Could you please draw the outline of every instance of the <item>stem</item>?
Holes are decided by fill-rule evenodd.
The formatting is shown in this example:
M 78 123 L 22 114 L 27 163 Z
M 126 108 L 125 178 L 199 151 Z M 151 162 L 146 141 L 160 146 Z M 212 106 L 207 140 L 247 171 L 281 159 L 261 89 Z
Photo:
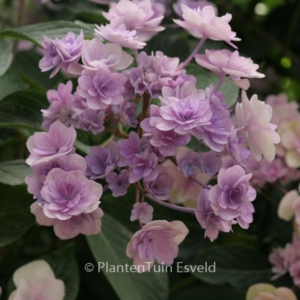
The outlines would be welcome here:
M 148 111 L 150 100 L 150 95 L 147 91 L 145 94 L 144 92 L 143 99 L 143 104 L 140 120 L 140 124 L 141 124 L 142 121 L 147 117 Z M 138 133 L 140 137 L 142 134 L 142 129 L 140 125 L 139 130 Z
M 141 183 L 137 183 L 136 187 L 142 192 L 144 198 L 145 195 L 148 199 L 149 199 L 158 204 L 172 209 L 175 210 L 187 213 L 194 214 L 195 214 L 195 209 L 182 207 L 180 206 L 175 205 L 159 200 L 156 199 L 149 194 L 147 194 L 147 191 L 139 184 Z
M 103 188 L 103 192 L 107 190 L 109 186 L 109 184 L 106 184 Z
M 186 60 L 185 62 L 180 65 L 177 69 L 177 71 L 184 69 L 192 60 L 194 57 L 196 53 L 198 53 L 207 38 L 204 35 L 194 50 L 191 54 Z
M 225 78 L 226 74 L 222 74 L 220 77 L 219 81 L 214 91 L 216 93 L 220 88 Z
M 209 190 L 212 188 L 208 186 L 203 183 L 199 180 L 194 177 L 195 176 L 190 176 L 190 178 L 192 178 L 194 182 L 195 182 L 201 186 L 202 187 Z
M 193 176 L 188 176 L 191 178 L 198 184 L 202 187 L 206 189 L 211 189 L 211 188 L 203 183 L 199 180 L 197 179 Z M 173 157 L 168 157 L 173 163 L 174 165 L 178 166 L 177 161 L 176 163 L 176 159 L 173 155 Z
M 112 107 L 108 107 L 107 111 L 108 113 L 111 117 L 111 119 L 115 128 L 116 132 L 119 133 L 119 125 L 118 121 L 115 117 L 111 108 Z
M 175 205 L 165 202 L 156 199 L 151 196 L 152 195 L 146 194 L 145 196 L 149 199 L 158 204 L 165 207 L 170 208 L 174 210 L 184 212 L 186 213 L 195 214 L 195 209 L 183 207 Z
M 134 52 L 137 65 L 138 65 L 138 50 L 136 49 L 134 49 Z
M 114 131 L 110 129 L 106 128 L 105 131 L 118 137 L 119 137 L 123 138 L 128 139 L 129 137 L 127 134 Z
M 283 194 L 287 194 L 288 192 L 285 188 L 278 183 L 275 184 L 275 185 Z
M 237 127 L 236 132 L 237 132 L 241 131 L 245 129 L 245 126 L 243 126 L 238 128 Z
M 200 139 L 195 149 L 195 152 L 198 152 L 199 151 L 202 144 L 202 139 Z

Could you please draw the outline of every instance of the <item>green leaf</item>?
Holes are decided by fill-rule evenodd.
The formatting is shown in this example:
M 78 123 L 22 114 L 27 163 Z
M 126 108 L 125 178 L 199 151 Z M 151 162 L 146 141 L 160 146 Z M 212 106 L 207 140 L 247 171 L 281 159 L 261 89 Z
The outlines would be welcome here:
M 71 31 L 78 35 L 82 29 L 84 34 L 87 37 L 93 37 L 93 31 L 87 28 L 91 28 L 89 25 L 83 26 L 79 23 L 76 23 L 68 21 L 54 21 L 52 22 L 47 22 L 30 25 L 25 26 L 6 30 L 0 31 L 0 37 L 4 37 L 25 40 L 31 41 L 38 46 L 42 48 L 41 43 L 43 40 L 43 35 L 44 35 L 52 39 L 64 37 L 69 31 Z
M 35 220 L 34 216 L 30 213 L 30 206 L 33 202 L 32 195 L 28 194 L 27 190 L 25 185 L 17 186 L 0 185 L 1 200 L 0 203 L 0 248 L 16 240 L 25 233 L 33 225 Z
M 148 42 L 147 45 L 143 51 L 147 52 L 149 55 L 153 52 L 159 51 L 163 51 L 164 54 L 170 57 L 179 57 L 182 62 L 189 56 L 190 51 L 190 47 L 188 43 L 186 38 L 182 38 L 181 36 L 177 34 L 178 30 L 171 28 L 167 28 L 162 32 L 157 35 Z
M 22 128 L 26 128 L 38 130 L 41 130 L 40 126 L 42 122 L 42 116 L 41 109 L 46 109 L 49 105 L 45 93 L 34 91 L 21 91 L 10 95 L 3 99 L 0 103 L 0 127 Z
M 14 186 L 17 185 L 24 184 L 24 179 L 31 171 L 30 167 L 22 160 L 14 160 L 10 161 L 0 162 L 0 182 L 6 184 Z
M 215 88 L 218 83 L 219 79 L 219 77 L 212 73 L 204 69 L 196 64 L 189 64 L 185 69 L 187 70 L 187 74 L 189 74 L 194 75 L 197 79 L 197 87 L 201 89 L 205 89 L 207 87 L 212 83 L 213 83 Z M 224 81 L 220 89 L 220 91 L 224 93 L 225 99 L 225 103 L 230 107 L 236 103 L 239 91 L 239 89 L 236 85 L 229 81 Z
M 9 71 L 4 74 L 4 75 L 0 77 L 0 101 L 7 96 L 15 92 L 26 89 L 25 88 L 25 85 L 23 81 L 16 75 L 13 72 Z
M 1 52 L 0 59 L 0 77 L 7 71 L 12 61 L 13 57 L 12 51 L 9 43 L 4 39 L 0 39 L 0 54 Z
M 49 78 L 50 72 L 42 72 L 39 68 L 39 61 L 41 60 L 42 56 L 34 50 L 29 50 L 31 51 L 26 51 L 18 52 L 15 57 L 12 66 L 13 70 L 17 72 L 18 74 L 23 80 L 27 84 L 33 89 L 42 91 L 46 94 L 46 90 L 53 89 L 57 84 L 57 83 L 61 82 L 65 79 L 60 72 L 53 78 Z
M 108 272 L 104 269 L 101 269 L 115 290 L 121 300 L 166 300 L 168 297 L 168 281 L 167 274 L 162 272 L 147 272 L 143 274 L 139 274 L 130 272 Z M 128 265 L 132 266 L 132 260 L 126 256 L 126 247 L 132 236 L 132 233 L 121 224 L 107 214 L 104 215 L 102 226 L 102 232 L 97 235 L 87 237 L 88 243 L 97 262 L 103 262 L 108 264 L 108 266 Z
M 66 295 L 64 300 L 75 300 L 77 296 L 79 289 L 79 272 L 77 263 L 74 254 L 74 247 L 71 242 L 63 247 L 47 256 L 44 259 L 49 263 L 55 274 L 56 278 L 63 280 L 65 284 L 66 288 Z
M 206 262 L 208 266 L 215 264 L 216 267 L 215 272 L 193 272 L 194 276 L 206 282 L 213 284 L 219 284 L 228 283 L 237 288 L 244 291 L 253 284 L 262 282 L 266 283 L 269 282 L 272 275 L 268 259 L 255 249 L 250 247 L 239 245 L 223 245 L 221 246 L 217 246 L 208 250 L 201 254 L 193 261 L 192 265 L 204 265 Z

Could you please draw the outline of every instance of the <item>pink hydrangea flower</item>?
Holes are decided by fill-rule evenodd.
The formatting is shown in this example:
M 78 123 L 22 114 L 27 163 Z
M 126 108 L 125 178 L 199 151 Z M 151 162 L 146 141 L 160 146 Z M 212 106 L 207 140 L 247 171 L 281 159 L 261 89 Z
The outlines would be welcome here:
M 8 300 L 29 300 L 33 299 L 62 300 L 65 298 L 65 285 L 62 280 L 56 279 L 55 275 L 53 271 L 47 262 L 43 260 L 39 260 L 27 264 L 23 266 L 16 270 L 13 276 L 13 280 L 15 285 L 17 289 L 12 292 Z
M 231 232 L 231 225 L 235 223 L 231 221 L 226 220 L 215 214 L 214 210 L 213 210 L 209 200 L 209 192 L 207 189 L 203 189 L 200 193 L 197 200 L 197 206 L 195 212 L 196 217 L 199 223 L 204 230 L 205 228 L 205 237 L 207 236 L 212 242 L 218 237 L 219 231 L 226 232 Z
M 238 165 L 236 165 L 227 169 L 221 169 L 218 175 L 218 184 L 212 187 L 209 192 L 209 199 L 215 214 L 225 219 L 230 221 L 236 218 L 239 223 L 239 218 L 241 215 L 241 224 L 244 228 L 244 222 L 248 219 L 244 216 L 248 214 L 248 209 L 252 216 L 254 210 L 247 207 L 249 206 L 253 206 L 251 202 L 256 198 L 256 190 L 248 184 L 253 174 L 246 174 L 243 168 Z M 249 221 L 252 222 L 251 218 Z
M 111 42 L 111 43 L 115 43 L 118 44 L 123 47 L 133 49 L 141 49 L 145 47 L 146 43 L 139 41 L 136 30 L 127 30 L 124 24 L 122 24 L 116 27 L 114 27 L 111 25 L 107 24 L 106 26 L 102 25 L 100 26 L 96 25 L 95 34 Z
M 97 182 L 87 179 L 82 171 L 71 171 L 67 172 L 59 168 L 55 168 L 50 171 L 45 180 L 44 185 L 41 191 L 41 195 L 44 201 L 40 204 L 42 205 L 44 214 L 49 218 L 53 219 L 66 220 L 84 213 L 90 213 L 97 209 L 100 202 L 99 200 L 102 194 L 103 190 L 102 186 Z
M 122 94 L 125 89 L 124 85 L 127 80 L 126 76 L 116 73 L 111 72 L 109 68 L 105 65 L 101 63 L 102 64 L 97 71 L 83 70 L 78 80 L 78 84 L 77 91 L 80 96 L 86 99 L 88 106 L 92 109 L 98 110 L 98 109 L 102 110 L 106 109 L 110 105 L 117 105 L 124 102 L 124 98 Z
M 191 134 L 182 135 L 175 132 L 175 130 L 167 130 L 169 131 L 160 130 L 156 127 L 158 122 L 162 117 L 159 111 L 159 107 L 155 105 L 150 105 L 150 118 L 146 118 L 141 122 L 141 126 L 145 132 L 142 136 L 150 137 L 150 142 L 153 146 L 158 148 L 161 154 L 167 156 L 172 156 L 176 154 L 177 147 L 184 146 L 191 140 Z
M 288 167 L 283 159 L 279 157 L 275 157 L 275 158 L 272 162 L 268 162 L 267 160 L 263 158 L 259 161 L 255 160 L 251 155 L 247 160 L 246 165 L 246 169 L 248 173 L 252 173 L 251 184 L 261 187 L 267 182 L 273 183 L 280 179 L 282 179 L 292 170 Z
M 265 102 L 272 107 L 273 111 L 271 122 L 275 124 L 279 127 L 283 122 L 291 121 L 295 121 L 300 119 L 300 115 L 298 111 L 299 107 L 298 103 L 294 101 L 290 102 L 288 102 L 287 95 L 283 93 L 282 93 L 278 95 L 270 95 L 266 98 Z
M 63 240 L 70 239 L 80 234 L 87 235 L 93 235 L 97 234 L 101 232 L 101 219 L 104 214 L 101 208 L 97 208 L 93 212 L 87 213 L 83 213 L 76 216 L 72 216 L 69 220 L 64 220 L 49 218 L 43 213 L 43 208 L 36 202 L 30 206 L 31 213 L 35 215 L 36 221 L 39 225 L 46 226 L 53 226 L 54 231 L 56 236 Z
M 148 223 L 140 230 L 135 233 L 127 246 L 126 253 L 129 258 L 133 258 L 133 262 L 138 273 L 143 273 L 150 269 L 153 265 L 155 260 L 160 264 L 171 265 L 178 254 L 178 246 L 185 238 L 189 231 L 182 221 L 174 221 L 170 222 L 163 220 L 158 220 L 156 221 L 152 221 Z
M 205 50 L 205 54 L 196 54 L 195 57 L 197 63 L 201 66 L 211 71 L 221 77 L 228 75 L 233 81 L 237 85 L 247 90 L 249 86 L 248 81 L 244 81 L 240 78 L 261 78 L 265 77 L 265 75 L 256 71 L 259 67 L 259 65 L 253 63 L 251 59 L 240 56 L 238 51 L 231 52 L 231 51 L 225 49 L 221 50 Z
M 169 195 L 173 185 L 175 178 L 174 174 L 172 174 L 170 167 L 165 167 L 161 165 L 158 165 L 156 169 L 157 169 L 158 174 L 156 178 L 152 181 L 144 181 L 144 186 L 151 196 L 159 200 L 167 200 L 169 199 Z
M 58 120 L 50 126 L 49 132 L 37 132 L 32 135 L 28 140 L 26 144 L 30 154 L 26 161 L 27 164 L 31 166 L 39 163 L 46 162 L 56 157 L 71 153 L 73 149 L 73 144 L 76 138 L 76 130 L 72 127 L 69 128 L 63 124 Z
M 109 21 L 111 26 L 115 28 L 123 24 L 128 31 L 136 30 L 139 41 L 143 42 L 147 41 L 160 31 L 164 30 L 164 27 L 158 26 L 162 22 L 164 11 L 163 5 L 159 7 L 162 9 L 158 9 L 157 3 L 155 6 L 150 0 L 137 1 L 121 0 L 117 3 L 113 3 L 110 7 L 109 12 L 103 12 L 104 17 Z
M 197 126 L 201 126 L 210 124 L 210 120 L 212 116 L 212 114 L 209 101 L 206 99 L 201 99 L 197 96 L 191 95 L 186 98 L 182 99 L 173 98 L 169 98 L 168 105 L 161 106 L 159 110 L 161 117 L 156 124 L 157 129 L 164 131 L 174 130 L 177 133 L 182 135 L 189 134 L 193 128 L 196 128 Z
M 73 32 L 69 32 L 64 38 L 58 39 L 53 40 L 48 38 L 49 37 L 44 36 L 44 42 L 42 42 L 43 49 L 42 51 L 44 56 L 39 63 L 39 66 L 43 73 L 54 68 L 53 72 L 51 73 L 50 78 L 56 75 L 61 68 L 66 72 L 68 72 L 68 67 L 73 64 L 76 64 L 80 58 L 84 40 L 84 36 L 82 30 L 80 34 L 77 38 Z
M 92 39 L 94 40 L 89 41 L 85 41 L 84 44 L 82 54 L 83 68 L 95 71 L 102 67 L 102 63 L 103 64 L 107 65 L 111 71 L 121 70 L 125 69 L 133 63 L 133 57 L 126 52 L 122 50 L 121 46 L 117 44 L 113 44 L 109 43 L 103 44 L 101 40 L 97 38 Z
M 173 20 L 175 23 L 184 28 L 193 36 L 197 38 L 203 38 L 201 37 L 209 38 L 213 40 L 221 40 L 226 42 L 235 48 L 238 48 L 230 41 L 240 41 L 240 39 L 236 37 L 236 33 L 231 30 L 229 23 L 232 17 L 231 14 L 227 14 L 221 17 L 217 17 L 215 9 L 211 6 L 205 6 L 201 9 L 199 6 L 197 9 L 193 9 L 185 5 L 181 6 L 183 12 L 182 17 L 185 21 L 177 20 Z
M 72 90 L 73 86 L 72 81 L 68 81 L 67 84 L 60 83 L 57 90 L 47 90 L 47 98 L 50 103 L 50 107 L 46 110 L 41 110 L 44 120 L 41 126 L 44 130 L 49 130 L 51 124 L 53 124 L 56 120 L 60 120 L 64 124 L 68 126 L 69 124 L 75 125 L 76 122 L 72 118 L 75 113 L 76 113 L 76 109 L 73 104 L 75 100 L 74 95 L 73 97 Z
M 36 199 L 41 202 L 43 201 L 41 194 L 41 190 L 44 184 L 45 179 L 50 171 L 55 168 L 59 168 L 65 171 L 78 170 L 85 172 L 87 168 L 86 160 L 81 156 L 77 154 L 70 154 L 68 155 L 60 156 L 56 158 L 50 160 L 46 162 L 40 163 L 32 166 L 33 172 L 29 174 L 29 175 L 25 177 L 25 181 L 28 186 L 27 189 L 30 194 L 34 195 L 34 199 Z
M 300 261 L 300 257 L 299 253 L 300 249 L 300 241 L 296 233 L 294 233 L 293 236 L 292 243 L 288 243 L 284 248 L 277 248 L 274 252 L 269 255 L 269 261 L 273 264 L 272 271 L 272 272 L 276 274 L 272 277 L 273 280 L 278 278 L 283 275 L 287 272 L 290 271 L 291 266 Z M 295 271 L 295 276 L 299 274 L 296 274 L 296 268 Z M 294 275 L 289 274 L 292 276 Z
M 253 156 L 256 160 L 260 160 L 264 156 L 267 161 L 271 162 L 275 157 L 275 148 L 274 144 L 278 144 L 280 142 L 280 138 L 278 134 L 275 130 L 277 126 L 269 122 L 271 121 L 272 115 L 272 107 L 268 105 L 263 102 L 258 100 L 257 95 L 253 95 L 249 102 L 245 90 L 242 93 L 242 103 L 237 103 L 236 108 L 236 117 L 238 125 L 242 127 L 248 140 L 249 146 Z
M 178 0 L 174 5 L 173 3 L 173 8 L 176 14 L 180 17 L 182 17 L 183 12 L 182 7 L 182 5 L 184 5 L 192 9 L 197 9 L 198 7 L 202 10 L 205 6 L 212 6 L 215 11 L 215 15 L 217 15 L 218 10 L 215 4 L 212 3 L 206 0 Z
M 131 215 L 130 220 L 133 221 L 138 220 L 142 223 L 145 224 L 150 222 L 153 218 L 153 211 L 154 211 L 153 207 L 146 202 L 141 202 L 143 203 L 135 203 L 131 212 Z

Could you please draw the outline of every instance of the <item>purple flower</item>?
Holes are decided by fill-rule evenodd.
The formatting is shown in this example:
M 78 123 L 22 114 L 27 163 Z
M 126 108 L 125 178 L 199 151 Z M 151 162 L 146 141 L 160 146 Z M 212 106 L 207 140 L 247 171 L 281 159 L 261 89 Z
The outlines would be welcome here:
M 131 31 L 136 29 L 139 42 L 140 41 L 143 42 L 150 40 L 154 35 L 160 31 L 164 30 L 164 27 L 159 26 L 164 16 L 163 17 L 164 9 L 159 10 L 157 5 L 154 6 L 150 0 L 138 1 L 120 0 L 117 4 L 113 3 L 110 7 L 108 13 L 102 12 L 105 18 L 110 21 L 110 25 L 116 28 L 121 25 L 124 25 L 126 29 Z
M 292 243 L 288 243 L 284 248 L 277 248 L 274 252 L 269 255 L 269 260 L 273 265 L 272 272 L 276 274 L 272 278 L 273 280 L 278 278 L 283 275 L 290 270 L 290 267 L 295 263 L 300 260 L 299 249 L 300 251 L 300 241 L 296 233 L 294 233 Z M 296 270 L 294 270 L 295 272 L 296 274 Z M 294 273 L 293 270 L 292 273 Z
M 159 149 L 160 153 L 165 156 L 172 156 L 176 154 L 177 147 L 184 146 L 190 142 L 191 136 L 190 134 L 182 135 L 177 133 L 173 130 L 163 131 L 156 128 L 158 122 L 161 118 L 161 115 L 159 111 L 159 107 L 155 105 L 150 105 L 150 118 L 144 119 L 141 124 L 142 129 L 146 132 L 142 136 L 150 137 L 150 141 L 151 145 Z
M 287 175 L 290 171 L 285 162 L 283 158 L 277 157 L 270 163 L 266 160 L 264 158 L 260 161 L 255 160 L 251 155 L 247 160 L 246 167 L 247 172 L 254 174 L 251 179 L 251 184 L 261 187 L 267 182 L 273 183 Z
M 194 10 L 198 8 L 198 6 L 201 10 L 206 6 L 211 6 L 215 10 L 215 14 L 216 16 L 218 11 L 216 5 L 206 0 L 178 0 L 177 3 L 173 4 L 173 8 L 176 14 L 180 17 L 182 17 L 183 12 L 182 7 L 182 5 L 184 5 Z
M 236 129 L 232 126 L 230 138 L 229 137 L 228 143 L 225 147 L 227 151 L 235 162 L 243 166 L 246 164 L 246 161 L 251 154 L 251 151 L 243 147 L 243 137 L 238 135 L 238 133 Z
M 130 186 L 129 179 L 129 171 L 126 169 L 122 169 L 124 170 L 121 170 L 120 174 L 118 174 L 114 172 L 107 175 L 105 179 L 109 184 L 108 188 L 112 191 L 112 195 L 115 197 L 117 197 L 125 195 L 127 192 L 128 187 Z
M 162 104 L 167 105 L 172 98 L 183 99 L 184 99 L 190 96 L 196 96 L 202 99 L 207 99 L 206 94 L 204 90 L 199 90 L 196 88 L 196 84 L 197 80 L 194 76 L 192 76 L 187 78 L 179 77 L 179 81 L 175 87 L 171 87 L 165 86 L 162 88 L 162 92 L 163 96 L 158 98 L 160 99 Z
M 196 96 L 192 95 L 184 99 L 170 98 L 168 105 L 161 106 L 159 110 L 162 117 L 157 123 L 156 127 L 160 130 L 165 131 L 174 129 L 174 131 L 180 134 L 185 134 L 190 133 L 192 129 L 196 127 L 210 124 L 210 120 L 212 116 L 212 110 L 211 112 L 209 101 L 205 99 L 200 99 Z
M 102 25 L 100 26 L 96 25 L 95 34 L 109 41 L 110 42 L 118 44 L 123 47 L 133 49 L 141 49 L 145 47 L 146 43 L 140 41 L 139 42 L 136 30 L 127 30 L 124 24 L 122 24 L 116 27 L 115 27 L 108 24 L 106 26 Z
M 189 177 L 191 175 L 195 175 L 200 172 L 212 175 L 216 174 L 220 170 L 222 162 L 220 158 L 212 151 L 201 153 L 197 153 L 193 151 L 189 150 L 184 150 L 186 151 L 181 151 L 176 155 L 176 159 L 178 164 L 178 169 L 184 173 L 185 177 Z
M 101 185 L 91 180 L 87 179 L 82 171 L 71 171 L 67 172 L 57 168 L 53 168 L 47 176 L 42 189 L 41 194 L 45 202 L 42 205 L 45 216 L 52 219 L 67 220 L 75 216 L 77 216 L 83 213 L 90 213 L 96 210 L 100 202 L 99 200 L 102 194 L 103 190 Z
M 203 139 L 210 148 L 216 152 L 220 152 L 224 149 L 224 145 L 226 145 L 231 134 L 231 130 L 232 122 L 229 111 L 225 107 L 216 96 L 215 98 L 211 98 L 210 107 L 212 114 L 212 116 L 210 120 L 210 124 L 197 127 L 193 129 L 192 134 L 198 138 Z
M 28 140 L 26 144 L 30 154 L 26 161 L 27 164 L 31 166 L 39 163 L 46 162 L 54 158 L 67 154 L 71 153 L 73 150 L 73 144 L 76 138 L 76 130 L 72 127 L 69 128 L 63 124 L 59 121 L 57 121 L 50 126 L 49 132 L 37 132 L 32 135 Z
M 145 138 L 140 138 L 136 132 L 132 131 L 131 131 L 128 139 L 120 140 L 118 143 L 119 151 L 120 155 L 120 159 L 117 166 L 122 167 L 129 166 L 130 163 L 135 155 L 144 152 L 148 144 L 148 140 Z
M 92 39 L 94 40 L 89 41 L 85 41 L 84 44 L 82 54 L 83 67 L 87 69 L 95 71 L 102 67 L 103 64 L 107 65 L 111 71 L 122 70 L 127 68 L 133 61 L 133 57 L 128 54 L 127 52 L 123 51 L 120 45 L 107 43 L 108 44 L 103 44 L 101 40 L 97 38 Z
M 87 167 L 86 175 L 92 179 L 104 178 L 116 168 L 118 159 L 118 147 L 116 143 L 112 141 L 105 147 L 101 147 L 97 146 L 91 147 L 90 152 L 86 157 Z
M 228 75 L 234 81 L 240 81 L 241 77 L 248 78 L 261 78 L 265 77 L 265 75 L 256 71 L 259 67 L 259 65 L 253 63 L 251 59 L 240 56 L 238 51 L 231 52 L 231 51 L 224 49 L 222 50 L 206 50 L 204 54 L 196 54 L 195 57 L 197 63 L 201 66 L 215 73 L 219 76 L 224 76 Z
M 152 98 L 157 98 L 160 94 L 163 86 L 174 86 L 177 79 L 180 75 L 185 75 L 185 70 L 177 70 L 180 61 L 178 57 L 172 58 L 165 55 L 160 51 L 155 52 L 157 53 L 148 56 L 145 52 L 139 53 L 137 60 L 138 66 L 139 67 L 124 71 L 123 74 L 127 76 L 128 79 L 134 88 L 136 94 L 143 94 L 147 89 Z
M 71 81 L 68 81 L 66 85 L 60 83 L 57 90 L 49 90 L 47 93 L 47 97 L 50 103 L 50 107 L 46 110 L 42 110 L 44 120 L 41 126 L 44 130 L 49 130 L 51 124 L 53 124 L 56 120 L 60 120 L 64 124 L 68 126 L 70 124 L 74 125 L 75 123 L 72 117 L 74 115 L 75 111 L 73 104 L 75 100 L 72 94 L 72 90 L 73 86 Z
M 131 211 L 131 215 L 130 220 L 133 221 L 138 220 L 142 223 L 144 224 L 148 223 L 152 220 L 153 216 L 153 207 L 151 206 L 146 202 L 141 202 L 143 203 L 135 203 L 133 206 L 133 210 Z
M 167 200 L 169 199 L 169 195 L 173 185 L 175 179 L 174 174 L 172 175 L 170 171 L 170 168 L 159 165 L 158 167 L 157 165 L 157 170 L 158 174 L 155 180 L 151 181 L 145 181 L 144 184 L 145 189 L 149 192 L 150 195 L 156 199 L 161 200 Z
M 87 166 L 84 158 L 79 155 L 75 154 L 70 154 L 68 155 L 60 156 L 56 158 L 49 160 L 50 161 L 40 163 L 32 166 L 33 172 L 29 174 L 29 175 L 25 177 L 25 181 L 28 186 L 27 189 L 30 194 L 34 195 L 34 199 L 36 199 L 40 202 L 44 202 L 44 201 L 41 195 L 41 190 L 44 184 L 46 177 L 51 170 L 55 168 L 59 168 L 65 171 L 75 171 L 79 170 L 85 173 Z
M 51 73 L 50 78 L 56 75 L 60 68 L 67 72 L 69 65 L 77 63 L 81 55 L 84 40 L 84 36 L 82 30 L 80 34 L 77 38 L 73 32 L 69 32 L 64 38 L 58 39 L 53 40 L 48 38 L 49 37 L 44 36 L 44 42 L 42 42 L 43 49 L 42 51 L 44 56 L 39 63 L 40 69 L 44 72 L 49 70 L 55 68 Z
M 184 239 L 189 232 L 186 226 L 180 221 L 169 222 L 164 220 L 160 220 L 156 221 L 152 221 L 148 223 L 140 230 L 135 233 L 127 246 L 126 253 L 128 257 L 133 258 L 133 262 L 136 267 L 136 271 L 139 273 L 145 272 L 153 266 L 155 259 L 159 264 L 171 265 L 178 253 L 178 246 Z
M 79 234 L 90 235 L 94 235 L 100 233 L 101 229 L 101 219 L 104 215 L 102 210 L 99 207 L 91 213 L 83 213 L 79 215 L 73 216 L 66 220 L 55 219 L 49 218 L 43 213 L 43 208 L 36 202 L 31 205 L 31 213 L 35 215 L 37 223 L 44 226 L 53 226 L 56 236 L 64 240 L 73 238 Z
M 136 117 L 137 112 L 136 111 L 136 104 L 131 102 L 126 101 L 121 104 L 116 106 L 111 106 L 112 110 L 114 114 L 115 115 L 119 117 L 119 120 L 123 125 L 131 127 L 137 127 L 138 123 L 138 121 Z
M 247 229 L 249 228 L 249 224 L 253 222 L 253 214 L 255 211 L 254 207 L 251 202 L 243 209 L 241 213 L 237 218 L 237 222 L 243 229 Z
M 80 96 L 86 99 L 87 103 L 89 107 L 96 110 L 98 109 L 102 110 L 106 109 L 110 105 L 117 105 L 123 102 L 124 98 L 122 94 L 125 89 L 124 85 L 127 80 L 126 76 L 116 73 L 112 73 L 107 66 L 103 64 L 97 71 L 83 70 L 78 80 L 78 84 L 77 91 Z
M 236 37 L 236 33 L 232 31 L 229 23 L 232 17 L 231 14 L 227 14 L 221 17 L 217 17 L 215 9 L 211 6 L 205 6 L 201 9 L 199 6 L 197 9 L 193 9 L 183 4 L 181 8 L 183 12 L 182 17 L 185 21 L 177 20 L 173 20 L 175 23 L 184 28 L 193 36 L 197 38 L 205 37 L 214 40 L 221 40 L 226 42 L 233 47 L 238 48 L 230 41 L 240 41 L 240 39 Z
M 144 181 L 151 181 L 155 180 L 158 174 L 158 171 L 156 167 L 158 162 L 158 158 L 156 154 L 147 148 L 142 154 L 135 154 L 129 164 L 130 170 L 129 181 L 130 183 L 134 183 L 138 181 L 144 177 Z
M 85 131 L 92 131 L 92 133 L 96 135 L 97 133 L 101 132 L 105 129 L 104 125 L 105 117 L 105 111 L 103 110 L 96 110 L 90 109 L 88 108 L 81 112 L 82 113 L 77 116 L 78 121 L 76 126 Z
M 226 220 L 215 214 L 214 210 L 212 208 L 211 204 L 209 200 L 209 192 L 207 189 L 203 189 L 200 193 L 197 200 L 197 206 L 195 211 L 196 217 L 199 223 L 204 230 L 205 228 L 205 237 L 207 236 L 212 242 L 218 237 L 219 231 L 226 232 L 230 232 L 231 228 L 232 222 L 228 220 Z
M 249 205 L 253 205 L 251 203 L 256 197 L 256 190 L 248 184 L 253 174 L 246 174 L 243 168 L 237 165 L 236 165 L 227 169 L 221 169 L 218 175 L 218 184 L 212 187 L 209 192 L 209 199 L 211 203 L 213 209 L 215 213 L 224 219 L 228 220 L 232 220 L 249 212 L 245 212 L 245 208 Z

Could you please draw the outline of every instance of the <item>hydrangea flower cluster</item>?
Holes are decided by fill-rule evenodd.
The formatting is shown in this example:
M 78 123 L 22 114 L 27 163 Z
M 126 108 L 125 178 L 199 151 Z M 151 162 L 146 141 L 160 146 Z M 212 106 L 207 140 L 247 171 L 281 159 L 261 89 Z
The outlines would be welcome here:
M 47 132 L 38 132 L 28 139 L 27 145 L 30 155 L 27 161 L 33 171 L 26 179 L 28 190 L 37 201 L 30 207 L 39 224 L 53 227 L 57 236 L 62 239 L 72 238 L 80 233 L 87 235 L 99 233 L 103 212 L 99 207 L 100 199 L 104 190 L 110 190 L 114 198 L 126 195 L 130 186 L 137 190 L 130 220 L 139 222 L 141 229 L 134 234 L 128 245 L 126 252 L 141 273 L 152 267 L 155 261 L 164 265 L 172 264 L 178 253 L 178 246 L 188 234 L 188 228 L 180 221 L 152 220 L 155 215 L 155 211 L 148 200 L 172 209 L 195 215 L 206 236 L 212 241 L 217 238 L 220 231 L 229 232 L 236 223 L 246 230 L 253 220 L 255 191 L 251 184 L 252 175 L 246 163 L 248 159 L 272 161 L 275 156 L 275 145 L 281 140 L 275 130 L 277 126 L 272 123 L 272 107 L 259 100 L 256 95 L 248 99 L 246 92 L 242 91 L 242 102 L 236 105 L 236 118 L 232 118 L 225 95 L 219 90 L 227 75 L 232 82 L 246 90 L 249 86 L 248 78 L 263 78 L 263 74 L 257 72 L 258 67 L 251 59 L 240 56 L 237 50 L 206 50 L 205 55 L 197 54 L 207 39 L 223 41 L 236 48 L 234 42 L 239 41 L 229 24 L 232 15 L 217 16 L 217 9 L 206 1 L 200 1 L 202 5 L 180 0 L 181 18 L 173 21 L 199 40 L 197 47 L 183 63 L 176 57 L 169 57 L 161 51 L 150 54 L 138 51 L 155 35 L 164 29 L 161 24 L 165 12 L 164 7 L 159 1 L 141 0 L 121 0 L 111 4 L 107 13 L 102 13 L 110 24 L 97 26 L 94 39 L 85 41 L 82 33 L 77 37 L 72 33 L 61 39 L 52 40 L 45 37 L 43 57 L 40 64 L 41 71 L 53 70 L 51 77 L 60 70 L 77 79 L 77 85 L 73 86 L 71 81 L 59 85 L 57 89 L 48 91 L 49 108 L 42 111 L 44 120 L 42 127 Z M 104 131 L 112 136 L 101 146 L 93 146 L 84 158 L 77 154 L 74 145 L 76 134 L 76 128 L 98 134 Z M 194 58 L 199 65 L 215 73 L 219 78 L 219 82 L 215 87 L 212 83 L 205 89 L 198 89 L 196 78 L 184 69 Z M 189 207 L 182 206 L 188 199 Z M 214 185 L 210 179 L 218 179 Z

